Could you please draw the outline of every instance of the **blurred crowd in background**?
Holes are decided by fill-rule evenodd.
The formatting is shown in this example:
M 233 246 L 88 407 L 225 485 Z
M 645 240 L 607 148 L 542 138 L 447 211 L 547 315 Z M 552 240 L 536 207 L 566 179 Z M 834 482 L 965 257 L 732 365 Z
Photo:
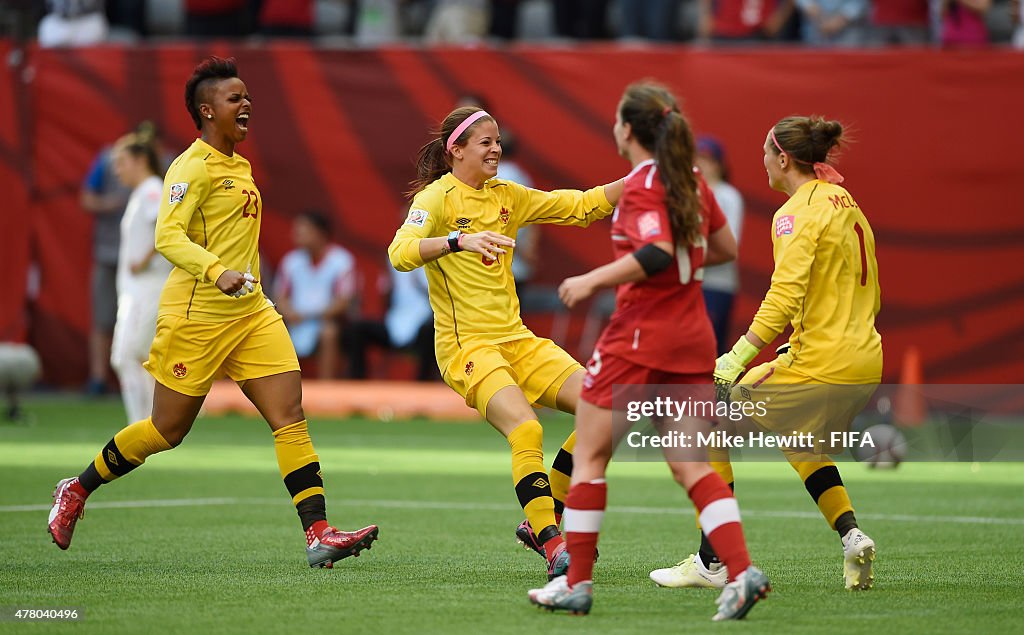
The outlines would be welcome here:
M 0 34 L 27 39 L 38 36 L 42 46 L 82 46 L 105 42 L 133 42 L 143 38 L 257 38 L 286 37 L 316 38 L 326 45 L 374 46 L 395 43 L 467 45 L 514 41 L 565 43 L 577 40 L 615 40 L 625 43 L 660 42 L 690 42 L 720 46 L 777 43 L 829 47 L 915 46 L 928 45 L 951 47 L 1006 45 L 1024 46 L 1021 0 L 45 0 L 6 0 L 0 3 Z

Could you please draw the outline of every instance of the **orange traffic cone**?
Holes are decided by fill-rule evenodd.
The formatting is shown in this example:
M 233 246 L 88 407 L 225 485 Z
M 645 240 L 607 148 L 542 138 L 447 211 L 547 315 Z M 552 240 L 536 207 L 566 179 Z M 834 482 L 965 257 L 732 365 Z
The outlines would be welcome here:
M 900 383 L 896 390 L 893 408 L 893 419 L 897 425 L 905 427 L 916 427 L 922 425 L 925 421 L 927 408 L 925 399 L 920 386 L 922 382 L 922 374 L 920 356 L 918 349 L 911 345 L 905 350 L 900 375 Z

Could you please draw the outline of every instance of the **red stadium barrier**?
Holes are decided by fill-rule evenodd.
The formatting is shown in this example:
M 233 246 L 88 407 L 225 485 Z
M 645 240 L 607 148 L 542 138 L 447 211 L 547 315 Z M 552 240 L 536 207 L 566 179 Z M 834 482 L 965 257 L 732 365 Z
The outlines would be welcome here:
M 904 51 L 814 52 L 790 50 L 708 51 L 672 47 L 632 50 L 602 46 L 567 49 L 325 50 L 290 43 L 259 48 L 244 45 L 199 45 L 28 51 L 24 66 L 4 67 L 0 95 L 0 177 L 7 195 L 0 219 L 0 263 L 7 283 L 0 309 L 0 339 L 29 336 L 42 353 L 47 381 L 66 385 L 84 380 L 89 315 L 90 219 L 78 206 L 79 185 L 96 151 L 145 118 L 158 122 L 170 149 L 183 149 L 196 133 L 182 105 L 183 84 L 193 65 L 207 54 L 234 55 L 255 101 L 251 137 L 239 150 L 250 159 L 267 204 L 263 222 L 263 251 L 273 264 L 289 249 L 289 219 L 309 207 L 330 210 L 336 221 L 336 238 L 355 253 L 366 280 L 373 281 L 386 264 L 384 249 L 393 235 L 416 150 L 461 93 L 483 94 L 500 123 L 517 134 L 520 160 L 541 188 L 582 187 L 610 180 L 628 169 L 615 152 L 610 133 L 616 101 L 626 83 L 648 76 L 664 81 L 685 98 L 685 108 L 698 131 L 716 134 L 729 152 L 733 182 L 746 197 L 748 209 L 740 260 L 743 292 L 735 313 L 736 331 L 745 326 L 767 286 L 771 269 L 770 217 L 784 197 L 767 189 L 761 146 L 768 126 L 785 115 L 819 113 L 849 123 L 857 140 L 839 163 L 850 190 L 871 220 L 877 239 L 884 308 L 879 320 L 888 359 L 886 378 L 895 381 L 904 348 L 919 344 L 924 374 L 933 382 L 1010 382 L 1024 379 L 1024 274 L 1024 216 L 1010 186 L 1024 170 L 1024 87 L 1005 79 L 1024 76 L 1024 56 L 1010 51 Z M 607 224 L 590 229 L 544 228 L 542 282 L 553 283 L 610 258 Z M 26 298 L 24 281 L 31 259 L 38 264 L 41 285 L 37 297 Z M 371 297 L 365 309 L 381 310 Z M 11 45 L 0 42 L 5 60 Z

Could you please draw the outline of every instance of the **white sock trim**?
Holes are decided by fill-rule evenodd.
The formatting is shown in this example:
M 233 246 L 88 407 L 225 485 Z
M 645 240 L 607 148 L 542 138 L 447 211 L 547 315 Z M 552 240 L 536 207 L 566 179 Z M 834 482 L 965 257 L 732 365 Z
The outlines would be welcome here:
M 707 505 L 699 514 L 699 520 L 701 528 L 705 534 L 709 535 L 722 525 L 733 522 L 739 523 L 741 519 L 737 502 L 734 497 L 730 497 L 717 500 Z
M 599 533 L 604 514 L 604 510 L 582 510 L 566 508 L 563 515 L 563 528 L 565 532 L 590 533 Z

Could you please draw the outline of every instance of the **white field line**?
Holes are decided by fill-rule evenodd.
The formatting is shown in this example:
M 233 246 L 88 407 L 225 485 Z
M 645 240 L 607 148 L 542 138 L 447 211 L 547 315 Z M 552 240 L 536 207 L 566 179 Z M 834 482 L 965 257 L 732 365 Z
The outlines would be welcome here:
M 88 504 L 88 510 L 103 509 L 182 507 L 250 505 L 287 505 L 287 497 L 275 498 L 217 498 L 163 499 L 128 501 L 97 501 Z M 512 509 L 512 504 L 496 504 L 440 501 L 382 500 L 341 500 L 333 499 L 330 505 L 372 508 L 457 510 L 474 511 L 503 511 Z M 967 516 L 921 516 L 905 514 L 864 514 L 863 519 L 899 522 L 929 522 L 992 525 L 1024 525 L 1024 518 L 1010 518 Z M 694 515 L 693 509 L 679 508 L 625 506 L 613 506 L 607 511 L 614 513 L 649 515 Z M 769 518 L 820 518 L 819 513 L 808 511 L 741 510 L 741 516 Z M 0 513 L 36 512 L 49 511 L 53 505 L 48 504 L 0 505 Z

